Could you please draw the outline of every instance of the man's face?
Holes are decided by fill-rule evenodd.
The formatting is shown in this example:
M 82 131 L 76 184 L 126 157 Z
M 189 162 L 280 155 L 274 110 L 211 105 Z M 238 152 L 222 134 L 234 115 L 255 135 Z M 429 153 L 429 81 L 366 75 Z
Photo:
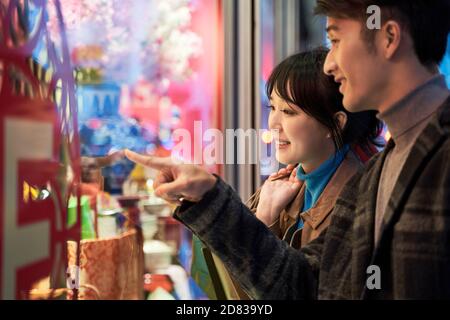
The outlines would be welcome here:
M 362 38 L 361 29 L 366 26 L 357 20 L 345 19 L 327 18 L 327 32 L 332 45 L 324 65 L 324 72 L 328 75 L 334 76 L 335 81 L 341 84 L 339 91 L 344 95 L 343 104 L 346 109 L 351 112 L 356 112 L 368 110 L 376 110 L 379 105 L 384 85 L 384 74 L 386 65 L 377 53 L 376 46 L 376 39 L 374 45 L 375 51 L 369 51 L 369 47 L 366 41 Z

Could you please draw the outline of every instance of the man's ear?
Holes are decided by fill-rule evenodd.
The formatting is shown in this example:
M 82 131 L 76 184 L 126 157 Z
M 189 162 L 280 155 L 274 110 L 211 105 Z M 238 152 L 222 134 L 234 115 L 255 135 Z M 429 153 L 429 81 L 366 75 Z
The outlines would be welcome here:
M 396 54 L 399 49 L 403 36 L 402 28 L 399 23 L 393 20 L 390 20 L 385 23 L 380 32 L 381 38 L 381 44 L 384 56 L 387 59 L 391 59 Z
M 335 118 L 341 130 L 345 130 L 344 129 L 347 123 L 348 119 L 348 117 L 346 113 L 342 111 L 340 111 L 335 114 Z

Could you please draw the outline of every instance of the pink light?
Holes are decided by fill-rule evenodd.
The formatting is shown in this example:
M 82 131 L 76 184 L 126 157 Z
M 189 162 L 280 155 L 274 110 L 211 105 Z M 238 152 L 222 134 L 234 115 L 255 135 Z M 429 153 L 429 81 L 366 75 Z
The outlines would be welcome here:
M 88 124 L 87 124 L 89 128 L 94 129 L 92 130 L 96 130 L 99 129 L 102 125 L 102 121 L 99 119 L 93 119 L 89 120 Z

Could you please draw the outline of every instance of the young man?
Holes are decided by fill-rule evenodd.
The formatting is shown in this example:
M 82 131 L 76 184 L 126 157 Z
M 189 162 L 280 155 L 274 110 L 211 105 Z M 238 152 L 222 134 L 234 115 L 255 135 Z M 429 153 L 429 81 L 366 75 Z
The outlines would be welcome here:
M 405 299 L 450 298 L 450 98 L 443 77 L 439 75 L 437 65 L 442 60 L 450 27 L 450 0 L 425 1 L 421 0 L 318 0 L 316 12 L 328 16 L 327 27 L 332 46 L 323 70 L 341 84 L 340 89 L 344 96 L 344 105 L 349 111 L 378 110 L 380 118 L 386 122 L 392 136 L 385 150 L 370 161 L 363 170 L 350 180 L 337 201 L 332 221 L 327 231 L 320 237 L 299 251 L 289 248 L 288 244 L 278 239 L 250 213 L 230 187 L 219 178 L 211 175 L 201 168 L 190 165 L 175 165 L 164 159 L 142 156 L 126 151 L 130 159 L 162 170 L 155 184 L 157 194 L 175 202 L 181 200 L 181 206 L 174 214 L 217 254 L 251 297 L 267 299 L 358 299 L 362 298 Z M 377 4 L 381 10 L 381 29 L 372 30 L 367 27 L 367 8 Z

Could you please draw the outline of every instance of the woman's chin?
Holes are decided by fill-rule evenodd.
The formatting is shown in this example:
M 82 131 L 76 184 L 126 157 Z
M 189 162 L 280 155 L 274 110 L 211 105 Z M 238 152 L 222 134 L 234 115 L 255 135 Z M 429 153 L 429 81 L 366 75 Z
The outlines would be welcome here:
M 276 159 L 280 164 L 285 165 L 296 165 L 302 162 L 303 161 L 300 160 L 304 158 L 298 155 L 299 154 L 294 154 L 287 152 L 285 151 L 287 150 L 277 150 L 275 156 Z
M 293 164 L 297 164 L 299 162 L 296 162 L 290 157 L 288 155 L 280 154 L 280 152 L 277 152 L 276 155 L 276 159 L 280 164 L 285 165 Z

